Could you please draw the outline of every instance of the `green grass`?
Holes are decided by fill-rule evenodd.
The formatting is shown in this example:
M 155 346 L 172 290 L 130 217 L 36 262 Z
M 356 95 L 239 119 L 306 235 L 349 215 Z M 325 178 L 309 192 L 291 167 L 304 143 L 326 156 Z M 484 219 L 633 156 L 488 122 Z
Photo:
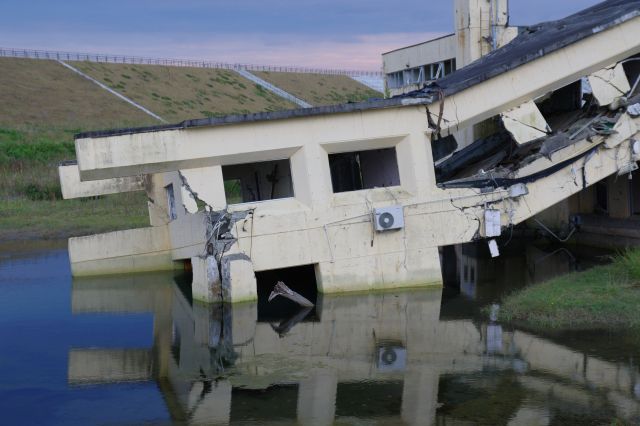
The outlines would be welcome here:
M 145 193 L 128 193 L 111 195 L 94 199 L 78 200 L 36 201 L 20 198 L 0 200 L 0 240 L 5 240 L 39 238 L 61 238 L 147 226 L 150 225 Z
M 611 264 L 604 266 L 598 266 L 586 271 L 570 274 L 515 292 L 504 299 L 498 315 L 498 320 L 537 329 L 581 329 L 585 330 L 604 329 L 629 329 L 640 330 L 640 248 L 615 256 Z

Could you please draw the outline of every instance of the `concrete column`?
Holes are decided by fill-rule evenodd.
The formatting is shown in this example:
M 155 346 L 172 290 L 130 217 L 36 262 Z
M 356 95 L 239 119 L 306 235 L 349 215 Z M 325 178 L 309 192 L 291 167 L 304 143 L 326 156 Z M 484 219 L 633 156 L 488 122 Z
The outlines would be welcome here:
M 491 52 L 494 48 L 498 48 L 508 43 L 517 35 L 517 29 L 508 27 L 508 0 L 455 0 L 455 31 L 457 39 L 457 50 L 456 61 L 458 70 Z
M 336 407 L 337 381 L 337 376 L 335 372 L 330 370 L 322 370 L 318 371 L 314 371 L 310 377 L 301 381 L 299 384 L 297 410 L 297 417 L 300 424 L 315 426 L 332 425 L 334 421 Z
M 154 309 L 153 334 L 153 343 L 154 375 L 156 378 L 161 377 L 167 377 L 171 355 L 172 333 L 172 312 L 174 289 L 168 286 L 164 286 L 157 290 Z
M 169 222 L 167 206 L 168 204 L 165 188 L 165 180 L 163 172 L 155 174 L 147 175 L 145 181 L 145 189 L 148 199 L 148 208 L 151 226 L 158 226 L 165 225 Z
M 325 209 L 329 203 L 333 192 L 332 187 L 330 172 L 328 164 L 328 154 L 320 145 L 314 144 L 310 144 L 301 148 L 290 157 L 291 170 L 291 174 L 294 187 L 294 192 L 296 199 L 312 208 Z
M 192 284 L 193 299 L 208 303 L 221 302 L 231 303 L 251 301 L 257 300 L 257 284 L 252 262 L 243 254 L 233 254 L 222 257 L 221 276 L 215 256 L 207 256 L 206 258 L 196 257 L 191 257 L 193 279 Z
M 192 273 L 192 295 L 195 300 L 209 303 L 222 302 L 222 294 L 221 283 L 216 260 L 212 255 L 205 258 L 197 257 L 191 257 Z
M 607 179 L 608 191 L 608 204 L 609 216 L 612 218 L 617 218 L 622 219 L 631 217 L 630 182 L 625 174 L 624 176 L 613 176 Z
M 189 411 L 191 415 L 189 422 L 191 424 L 226 425 L 230 423 L 231 406 L 232 398 L 232 386 L 230 382 L 226 381 L 198 382 L 194 383 L 193 387 L 189 395 Z
M 438 396 L 439 374 L 437 372 L 422 369 L 418 370 L 409 369 L 405 375 L 402 400 L 401 415 L 403 421 L 410 425 L 435 425 Z
M 429 136 L 424 134 L 420 129 L 416 129 L 406 138 L 401 141 L 396 147 L 397 158 L 401 184 L 404 189 L 416 196 L 427 196 L 435 186 L 435 170 L 433 166 L 433 160 Z

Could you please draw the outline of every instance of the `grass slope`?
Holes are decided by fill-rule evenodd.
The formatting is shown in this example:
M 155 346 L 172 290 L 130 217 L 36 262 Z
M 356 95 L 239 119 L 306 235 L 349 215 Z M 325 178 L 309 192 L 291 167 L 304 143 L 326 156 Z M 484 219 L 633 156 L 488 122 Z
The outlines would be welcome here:
M 583 272 L 569 274 L 519 291 L 505 298 L 499 312 L 498 319 L 502 321 L 525 325 L 537 329 L 640 329 L 640 255 L 640 248 L 615 257 L 612 265 L 598 266 Z
M 61 132 L 69 136 L 78 130 L 93 130 L 134 125 L 153 124 L 158 122 L 148 115 L 110 94 L 93 83 L 70 71 L 55 61 L 11 58 L 0 58 L 0 126 L 17 130 L 42 129 L 50 133 Z
M 295 105 L 267 91 L 232 71 L 215 69 L 157 66 L 153 65 L 136 65 L 83 62 L 69 62 L 73 66 L 147 108 L 170 122 L 177 122 L 188 119 L 231 114 L 240 114 L 265 111 L 272 111 L 295 108 Z
M 349 102 L 357 102 L 366 100 L 370 98 L 379 98 L 384 95 L 354 80 L 347 76 L 299 73 L 269 72 L 251 72 L 255 75 L 271 83 L 297 97 L 315 106 L 337 104 Z
M 39 237 L 61 237 L 143 226 L 148 222 L 144 194 L 120 194 L 85 200 L 61 200 L 57 163 L 75 158 L 73 134 L 84 131 L 158 124 L 156 120 L 54 61 L 8 58 L 0 58 L 0 178 L 4 182 L 0 187 L 0 240 Z M 71 62 L 74 66 L 168 120 L 175 122 L 192 118 L 295 108 L 293 104 L 266 91 L 231 71 L 208 69 L 81 62 Z M 283 80 L 296 82 L 300 78 L 301 88 L 294 93 L 317 103 L 333 103 L 379 95 L 347 77 L 329 76 L 292 75 Z

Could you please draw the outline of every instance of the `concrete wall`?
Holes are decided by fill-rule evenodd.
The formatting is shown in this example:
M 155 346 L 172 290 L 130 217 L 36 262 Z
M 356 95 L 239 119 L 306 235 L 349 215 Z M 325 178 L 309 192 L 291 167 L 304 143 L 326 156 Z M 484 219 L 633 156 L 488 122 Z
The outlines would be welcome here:
M 456 36 L 452 34 L 433 40 L 411 46 L 405 47 L 382 54 L 383 68 L 385 74 L 401 71 L 407 69 L 448 60 L 456 57 Z

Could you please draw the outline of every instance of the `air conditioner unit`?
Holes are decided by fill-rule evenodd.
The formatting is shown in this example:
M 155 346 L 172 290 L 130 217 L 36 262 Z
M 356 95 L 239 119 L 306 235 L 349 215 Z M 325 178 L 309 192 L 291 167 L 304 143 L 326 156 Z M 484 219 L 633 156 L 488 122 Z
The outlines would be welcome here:
M 406 349 L 397 345 L 378 346 L 377 363 L 377 367 L 378 371 L 383 372 L 403 371 L 406 367 L 406 362 L 407 356 Z
M 401 229 L 404 227 L 404 223 L 403 206 L 390 206 L 392 207 L 376 208 L 374 210 L 375 229 L 380 232 L 392 230 Z

